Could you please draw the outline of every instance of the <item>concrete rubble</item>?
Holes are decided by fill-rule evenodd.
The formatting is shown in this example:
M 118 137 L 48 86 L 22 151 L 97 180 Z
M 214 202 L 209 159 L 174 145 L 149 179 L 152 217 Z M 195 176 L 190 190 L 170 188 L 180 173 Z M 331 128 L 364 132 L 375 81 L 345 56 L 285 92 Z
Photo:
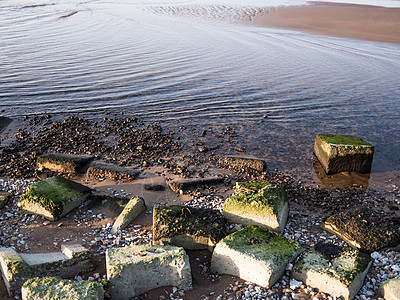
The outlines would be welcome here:
M 139 197 L 132 197 L 129 202 L 128 202 L 119 216 L 118 216 L 111 229 L 111 233 L 114 234 L 123 229 L 127 226 L 140 214 L 146 209 L 146 206 L 143 198 Z
M 75 155 L 59 153 L 49 153 L 39 156 L 37 159 L 37 168 L 40 170 L 47 169 L 55 172 L 60 173 L 74 174 L 81 173 L 83 169 L 93 158 L 93 156 L 85 155 Z

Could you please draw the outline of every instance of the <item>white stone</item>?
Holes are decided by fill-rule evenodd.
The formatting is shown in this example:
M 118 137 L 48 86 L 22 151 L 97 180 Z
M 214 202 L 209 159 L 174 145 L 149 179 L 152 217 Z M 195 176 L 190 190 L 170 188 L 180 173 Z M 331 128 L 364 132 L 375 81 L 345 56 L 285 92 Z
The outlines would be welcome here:
M 384 282 L 380 285 L 378 292 L 381 295 L 386 299 L 384 300 L 400 300 L 400 278 L 394 278 L 396 279 L 391 279 Z

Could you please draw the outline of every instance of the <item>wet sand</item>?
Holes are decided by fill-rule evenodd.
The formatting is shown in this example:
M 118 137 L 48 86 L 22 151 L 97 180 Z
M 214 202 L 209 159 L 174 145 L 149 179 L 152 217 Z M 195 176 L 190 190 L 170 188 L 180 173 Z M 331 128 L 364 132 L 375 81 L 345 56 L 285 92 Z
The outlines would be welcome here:
M 315 2 L 310 2 L 310 5 L 273 8 L 265 8 L 264 10 L 245 22 L 249 24 L 309 32 L 317 34 L 350 38 L 364 40 L 394 43 L 400 43 L 400 8 L 387 8 L 374 6 L 346 4 Z

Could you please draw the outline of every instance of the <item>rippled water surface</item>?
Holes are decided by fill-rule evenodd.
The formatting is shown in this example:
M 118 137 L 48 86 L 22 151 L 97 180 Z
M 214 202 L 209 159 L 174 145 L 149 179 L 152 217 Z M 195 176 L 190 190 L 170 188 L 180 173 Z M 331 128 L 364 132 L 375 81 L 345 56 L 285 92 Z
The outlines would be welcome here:
M 308 162 L 315 134 L 323 132 L 356 134 L 375 144 L 377 149 L 374 165 L 375 172 L 400 170 L 400 45 L 317 36 L 291 31 L 247 26 L 220 21 L 237 21 L 241 18 L 250 16 L 258 10 L 253 7 L 231 7 L 218 2 L 204 6 L 188 1 L 172 1 L 168 3 L 123 1 L 66 1 L 61 4 L 56 1 L 0 1 L 0 110 L 4 110 L 4 115 L 12 117 L 42 113 L 84 112 L 91 114 L 102 113 L 106 110 L 134 113 L 145 119 L 188 125 L 236 124 L 242 126 L 244 133 L 251 131 L 247 141 L 257 155 L 266 156 L 278 153 L 281 161 L 289 168 L 291 163 L 286 157 Z

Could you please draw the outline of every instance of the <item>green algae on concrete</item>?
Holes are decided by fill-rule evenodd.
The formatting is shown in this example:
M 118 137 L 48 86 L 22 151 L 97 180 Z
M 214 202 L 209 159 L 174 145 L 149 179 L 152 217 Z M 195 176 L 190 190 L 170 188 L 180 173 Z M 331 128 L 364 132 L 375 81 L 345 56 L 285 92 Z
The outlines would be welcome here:
M 174 246 L 134 245 L 126 247 L 107 249 L 106 256 L 107 279 L 109 280 L 112 299 L 126 300 L 130 299 L 157 287 L 168 286 L 175 286 L 180 289 L 187 290 L 192 289 L 192 279 L 189 258 L 183 248 Z
M 65 215 L 73 209 L 79 206 L 91 193 L 91 189 L 78 183 L 72 181 L 61 177 L 52 177 L 45 180 L 35 183 L 28 187 L 26 193 L 21 198 L 18 203 L 21 212 L 25 213 L 38 214 L 52 221 L 56 220 Z
M 297 242 L 287 239 L 282 235 L 271 230 L 256 225 L 252 225 L 227 236 L 218 243 L 213 252 L 211 268 L 213 272 L 217 272 L 221 274 L 230 274 L 255 283 L 264 287 L 271 287 L 282 276 L 288 263 L 293 261 L 302 252 L 302 248 Z
M 21 290 L 23 300 L 95 300 L 104 300 L 104 295 L 102 284 L 96 282 L 67 280 L 56 277 L 44 277 L 42 278 L 31 278 L 24 283 Z
M 400 298 L 400 278 L 393 278 L 382 282 L 378 290 L 378 294 L 381 296 L 386 300 L 399 300 Z
M 153 240 L 154 244 L 168 243 L 183 247 L 190 250 L 201 249 L 207 249 L 212 250 L 216 243 L 227 235 L 225 227 L 226 221 L 222 214 L 218 211 L 209 209 L 189 207 L 189 206 L 172 205 L 170 206 L 162 206 L 154 208 L 153 215 Z
M 237 182 L 236 184 L 235 193 L 225 201 L 223 208 L 223 214 L 229 221 L 246 225 L 258 225 L 267 227 L 278 232 L 283 232 L 286 223 L 288 212 L 288 203 L 284 188 L 275 184 L 267 182 Z
M 92 156 L 84 155 L 74 155 L 58 153 L 49 153 L 41 156 L 37 158 L 37 169 L 48 169 L 55 172 L 73 174 L 81 172 L 84 166 L 88 164 L 93 158 Z
M 316 137 L 314 147 L 314 152 L 327 174 L 332 174 L 342 172 L 350 172 L 355 171 L 361 173 L 370 173 L 374 151 L 374 146 L 369 143 L 364 141 L 360 138 L 347 135 L 318 134 Z
M 337 297 L 343 297 L 346 299 L 353 299 L 362 285 L 366 275 L 371 265 L 372 261 L 369 255 L 354 249 L 348 248 L 341 248 L 337 246 L 322 244 L 318 244 L 306 253 L 299 262 L 292 275 L 295 279 L 300 280 L 306 284 L 319 289 L 321 291 Z M 327 253 L 323 250 L 331 247 L 335 247 L 339 250 L 335 253 Z

